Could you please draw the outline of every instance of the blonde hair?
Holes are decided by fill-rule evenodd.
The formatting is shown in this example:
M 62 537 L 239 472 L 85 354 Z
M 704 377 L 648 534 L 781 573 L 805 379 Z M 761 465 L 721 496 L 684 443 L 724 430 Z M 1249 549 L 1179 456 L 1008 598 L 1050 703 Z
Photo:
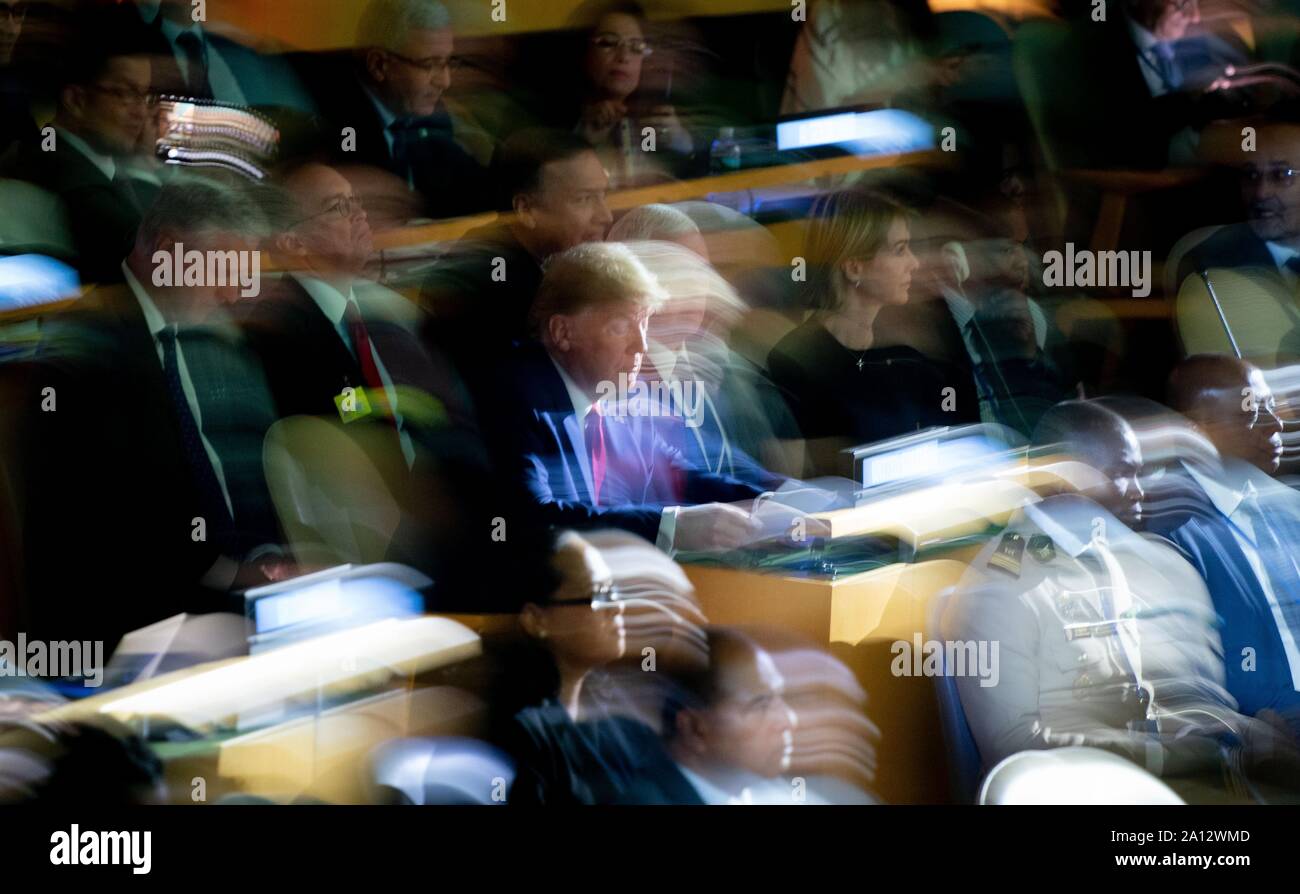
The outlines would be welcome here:
M 656 279 L 627 246 L 620 243 L 585 243 L 552 256 L 543 264 L 543 278 L 529 312 L 530 327 L 535 334 L 544 334 L 548 322 L 552 316 L 576 314 L 588 308 L 631 302 L 651 311 L 655 310 L 666 296 Z
M 840 294 L 846 279 L 842 269 L 843 263 L 851 259 L 869 259 L 875 256 L 885 244 L 890 227 L 898 219 L 908 219 L 910 210 L 887 195 L 855 188 L 828 195 L 814 203 L 813 216 L 805 240 L 805 255 L 809 266 L 812 306 L 819 310 L 835 310 L 841 302 Z

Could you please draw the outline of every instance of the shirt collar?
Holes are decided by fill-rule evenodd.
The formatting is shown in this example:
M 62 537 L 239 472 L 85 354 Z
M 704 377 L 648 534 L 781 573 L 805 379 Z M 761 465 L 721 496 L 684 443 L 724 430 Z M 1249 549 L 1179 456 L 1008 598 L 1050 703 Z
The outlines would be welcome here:
M 364 91 L 374 106 L 380 118 L 382 126 L 385 131 L 397 120 L 397 117 L 375 93 L 368 87 L 363 86 Z
M 737 798 L 701 775 L 682 764 L 677 762 L 677 767 L 706 805 L 727 805 L 741 801 Z
M 1300 255 L 1300 251 L 1274 242 L 1266 242 L 1265 244 L 1276 265 L 1280 269 L 1284 269 L 1288 260 Z
M 1149 53 L 1153 51 L 1156 45 L 1161 43 L 1154 34 L 1132 19 L 1128 19 L 1128 25 L 1130 33 L 1138 50 L 1143 53 Z
M 580 425 L 585 424 L 585 420 L 594 405 L 594 401 L 578 386 L 561 365 L 548 351 L 548 356 L 561 378 L 563 382 L 577 418 Z
M 963 331 L 975 314 L 974 304 L 959 291 L 944 284 L 940 289 L 959 330 Z
M 99 152 L 94 149 L 81 137 L 63 128 L 58 128 L 58 136 L 82 154 L 109 180 L 113 180 L 116 173 L 116 162 L 112 157 Z
M 159 333 L 168 326 L 168 322 L 144 287 L 135 276 L 127 264 L 123 262 L 121 266 L 125 279 L 126 284 L 133 294 L 141 309 L 152 337 L 157 338 Z
M 1245 498 L 1255 490 L 1253 485 L 1242 471 L 1229 462 L 1222 465 L 1220 475 L 1212 477 L 1188 462 L 1185 467 L 1190 475 L 1201 487 L 1219 512 L 1226 517 L 1231 517 Z
M 192 22 L 188 27 L 182 27 L 169 18 L 163 17 L 161 24 L 161 29 L 163 34 L 171 44 L 175 45 L 177 38 L 184 33 L 192 33 L 197 37 L 201 45 L 206 44 L 206 38 L 199 22 Z
M 292 275 L 308 294 L 327 318 L 336 326 L 342 325 L 349 302 L 355 301 L 355 290 L 350 285 L 349 292 L 345 295 L 336 288 L 323 280 L 299 273 L 293 273 Z

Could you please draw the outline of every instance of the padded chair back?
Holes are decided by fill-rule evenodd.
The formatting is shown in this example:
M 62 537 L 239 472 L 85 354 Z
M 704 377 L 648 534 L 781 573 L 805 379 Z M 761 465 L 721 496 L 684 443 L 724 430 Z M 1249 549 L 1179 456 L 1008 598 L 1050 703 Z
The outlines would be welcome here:
M 1237 354 L 1265 368 L 1272 368 L 1300 356 L 1300 307 L 1285 281 L 1274 269 L 1240 267 L 1236 268 L 1212 268 L 1206 272 L 1213 291 L 1208 289 L 1201 274 L 1190 276 L 1181 284 L 1176 301 L 1176 326 L 1185 356 L 1202 353 Z
M 940 723 L 947 749 L 950 785 L 955 799 L 964 803 L 974 803 L 981 777 L 982 763 L 977 744 L 964 713 L 955 677 L 945 662 L 942 674 L 935 678 L 936 698 L 940 716 Z M 927 640 L 943 642 L 943 615 L 953 599 L 953 588 L 947 588 L 931 601 Z
M 304 563 L 372 563 L 384 560 L 401 519 L 400 507 L 380 470 L 402 462 L 392 430 L 378 425 L 354 425 L 345 429 L 342 423 L 300 415 L 278 421 L 269 428 L 263 447 L 263 462 L 267 483 L 280 524 L 297 559 Z
M 1177 805 L 1186 803 L 1163 782 L 1143 769 L 1119 756 L 1097 748 L 1073 746 L 1048 750 L 1020 752 L 1007 757 L 991 770 L 979 790 L 978 803 L 992 805 L 1028 805 L 1057 804 L 1084 805 Z
M 382 803 L 396 802 L 414 805 L 500 805 L 506 803 L 506 795 L 515 774 L 513 762 L 505 753 L 486 743 L 473 739 L 456 737 L 398 739 L 386 743 L 372 752 L 370 759 L 372 799 Z

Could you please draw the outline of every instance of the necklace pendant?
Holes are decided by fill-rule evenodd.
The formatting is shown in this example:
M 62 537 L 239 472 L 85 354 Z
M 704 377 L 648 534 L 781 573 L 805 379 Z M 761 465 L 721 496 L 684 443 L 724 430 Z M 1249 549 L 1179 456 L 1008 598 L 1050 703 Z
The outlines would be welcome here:
M 857 370 L 862 371 L 864 364 L 864 359 L 860 356 L 856 362 Z

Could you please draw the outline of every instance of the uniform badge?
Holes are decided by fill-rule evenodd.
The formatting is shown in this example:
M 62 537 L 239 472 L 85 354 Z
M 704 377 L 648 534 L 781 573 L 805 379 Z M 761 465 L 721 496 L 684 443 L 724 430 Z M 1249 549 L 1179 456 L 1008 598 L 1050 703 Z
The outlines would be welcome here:
M 1020 574 L 1022 565 L 1022 558 L 1026 545 L 1024 537 L 1020 533 L 1007 532 L 1003 536 L 997 548 L 988 561 L 988 566 L 1000 569 L 1018 578 Z
M 1047 564 L 1054 560 L 1056 554 L 1053 541 L 1048 535 L 1033 535 L 1029 540 L 1028 547 L 1030 554 L 1040 563 Z

